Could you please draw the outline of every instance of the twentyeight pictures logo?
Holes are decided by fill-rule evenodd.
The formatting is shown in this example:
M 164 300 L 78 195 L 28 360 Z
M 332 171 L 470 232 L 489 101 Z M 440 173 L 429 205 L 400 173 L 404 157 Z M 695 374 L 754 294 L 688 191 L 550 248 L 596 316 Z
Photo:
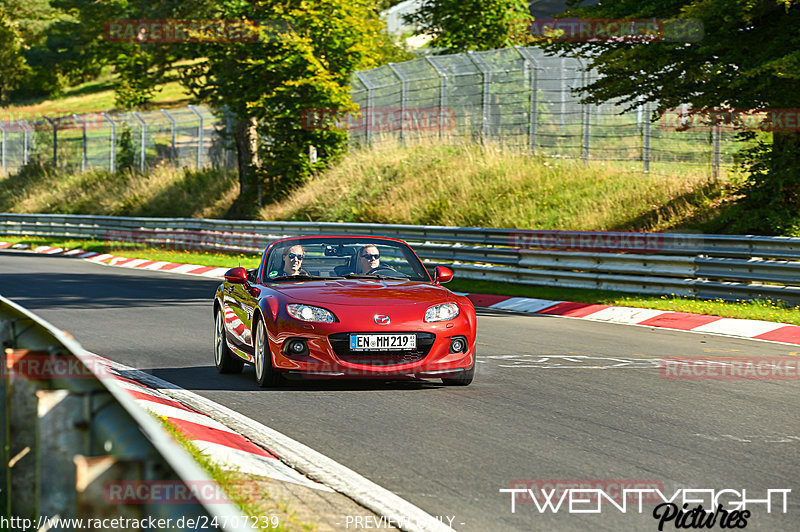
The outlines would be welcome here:
M 509 495 L 511 513 L 522 512 L 519 503 L 529 502 L 537 513 L 598 514 L 606 512 L 649 514 L 657 521 L 658 530 L 663 531 L 666 525 L 672 528 L 746 528 L 748 519 L 757 511 L 786 514 L 791 489 L 768 489 L 764 490 L 689 488 L 684 488 L 673 491 L 664 489 L 660 481 L 624 479 L 562 480 L 516 480 L 511 482 L 509 487 L 499 489 L 500 493 Z

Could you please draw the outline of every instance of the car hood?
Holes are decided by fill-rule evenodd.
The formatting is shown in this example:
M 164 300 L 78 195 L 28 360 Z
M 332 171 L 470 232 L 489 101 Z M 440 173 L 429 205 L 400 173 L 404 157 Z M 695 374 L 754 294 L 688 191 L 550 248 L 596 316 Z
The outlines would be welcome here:
M 294 283 L 288 282 L 272 285 L 271 288 L 293 300 L 310 304 L 316 304 L 362 306 L 373 306 L 377 304 L 428 304 L 435 304 L 451 300 L 450 292 L 443 287 L 417 281 L 341 279 L 308 281 Z

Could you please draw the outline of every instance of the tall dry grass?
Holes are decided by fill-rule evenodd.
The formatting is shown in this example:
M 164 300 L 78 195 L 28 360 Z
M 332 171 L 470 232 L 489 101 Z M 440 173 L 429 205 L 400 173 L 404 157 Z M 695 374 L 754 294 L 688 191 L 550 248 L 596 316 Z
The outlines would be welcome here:
M 586 230 L 663 230 L 685 220 L 720 194 L 721 184 L 703 175 L 643 175 L 639 169 L 606 163 L 593 163 L 585 167 L 580 161 L 538 158 L 517 151 L 476 144 L 421 144 L 405 146 L 384 142 L 376 149 L 356 149 L 337 165 L 293 193 L 285 201 L 261 209 L 260 218 L 278 219 L 357 222 Z

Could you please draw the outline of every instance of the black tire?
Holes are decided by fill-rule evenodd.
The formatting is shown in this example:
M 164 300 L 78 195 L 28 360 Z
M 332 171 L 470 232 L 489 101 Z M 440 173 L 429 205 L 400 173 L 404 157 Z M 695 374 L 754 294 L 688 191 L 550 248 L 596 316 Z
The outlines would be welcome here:
M 215 365 L 219 373 L 239 373 L 243 370 L 244 361 L 233 353 L 228 346 L 225 334 L 223 312 L 218 309 L 215 313 L 215 335 L 214 339 L 215 359 Z
M 262 319 L 258 319 L 254 339 L 254 353 L 256 382 L 259 387 L 275 387 L 280 386 L 283 382 L 283 378 L 281 374 L 274 369 L 266 335 L 266 328 Z
M 466 386 L 472 383 L 475 373 L 475 368 L 474 364 L 471 368 L 465 371 L 461 371 L 455 374 L 451 377 L 443 378 L 441 379 L 444 385 L 451 386 Z

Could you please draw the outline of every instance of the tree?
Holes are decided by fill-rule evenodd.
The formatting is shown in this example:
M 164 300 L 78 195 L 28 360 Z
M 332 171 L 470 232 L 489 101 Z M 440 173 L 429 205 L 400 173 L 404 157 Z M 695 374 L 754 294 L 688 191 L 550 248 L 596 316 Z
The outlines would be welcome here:
M 239 124 L 240 174 L 244 202 L 252 201 L 259 184 L 265 184 L 269 200 L 273 200 L 290 187 L 308 177 L 313 169 L 308 153 L 311 146 L 315 147 L 322 161 L 336 156 L 346 147 L 347 132 L 334 127 L 335 114 L 355 111 L 349 92 L 350 74 L 356 70 L 376 66 L 380 60 L 377 44 L 381 43 L 383 23 L 364 0 L 294 0 L 281 4 L 264 1 L 245 2 L 229 0 L 221 5 L 224 19 L 260 21 L 259 42 L 233 42 L 204 44 L 196 52 L 207 59 L 196 66 L 186 80 L 199 97 L 219 109 L 225 107 L 235 115 Z M 309 128 L 301 118 L 309 113 L 326 115 L 326 120 Z M 260 138 L 259 153 L 250 153 L 255 143 L 254 134 Z
M 11 22 L 6 16 L 0 5 L 0 102 L 5 100 L 9 91 L 13 90 L 25 80 L 30 71 L 26 63 L 22 54 L 22 41 L 16 29 Z
M 531 18 L 527 0 L 423 0 L 420 10 L 406 17 L 406 21 L 417 26 L 417 35 L 429 35 L 433 37 L 429 46 L 444 53 L 498 49 L 527 43 Z
M 600 77 L 585 89 L 585 102 L 594 103 L 617 99 L 633 107 L 642 102 L 654 102 L 657 106 L 657 114 L 685 103 L 690 104 L 694 112 L 747 109 L 794 110 L 795 117 L 800 106 L 800 92 L 797 88 L 800 77 L 800 0 L 618 0 L 572 10 L 564 16 L 601 19 L 659 19 L 665 22 L 666 39 L 645 43 L 603 42 L 562 42 L 554 40 L 544 45 L 545 50 L 575 54 L 590 58 L 589 66 L 599 71 Z M 740 232 L 783 233 L 800 233 L 800 130 L 796 126 L 788 131 L 773 131 L 771 142 L 762 142 L 747 154 L 745 163 L 750 172 L 744 199 L 726 220 L 729 230 Z M 701 23 L 705 34 L 696 42 L 680 42 L 668 33 L 686 22 Z M 754 132 L 743 132 L 743 137 L 754 137 Z M 570 5 L 577 6 L 581 1 L 573 0 Z

